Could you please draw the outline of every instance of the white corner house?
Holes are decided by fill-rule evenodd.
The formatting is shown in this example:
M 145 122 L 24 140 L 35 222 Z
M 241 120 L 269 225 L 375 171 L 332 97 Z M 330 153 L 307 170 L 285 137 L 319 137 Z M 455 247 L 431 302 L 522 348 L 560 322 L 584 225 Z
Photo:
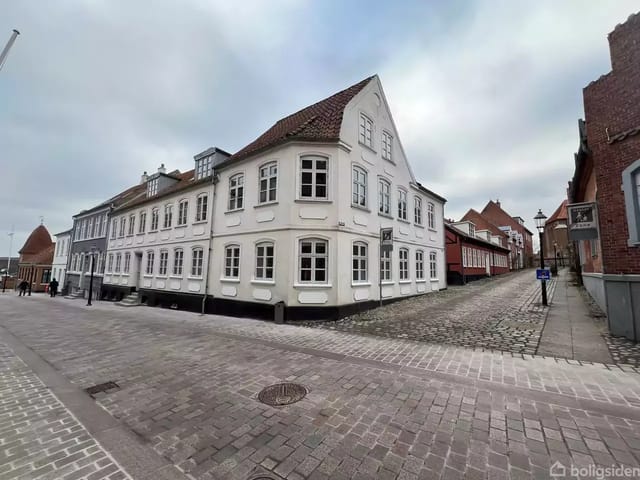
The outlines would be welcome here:
M 253 142 L 215 166 L 217 183 L 213 206 L 212 255 L 209 276 L 212 311 L 240 315 L 270 317 L 279 301 L 287 319 L 325 319 L 336 318 L 377 305 L 380 299 L 390 301 L 446 288 L 444 213 L 445 199 L 421 185 L 415 176 L 403 149 L 378 76 L 372 76 L 336 94 L 280 120 Z M 380 254 L 379 231 L 389 227 L 393 229 L 393 252 Z M 163 202 L 158 202 L 156 208 L 163 209 Z
M 182 173 L 176 171 L 167 173 L 163 164 L 153 175 L 143 174 L 140 184 L 145 186 L 137 198 L 112 212 L 102 293 L 104 298 L 117 300 L 134 293 L 145 304 L 200 311 L 204 307 L 210 246 L 214 180 L 213 169 L 216 164 L 229 157 L 228 153 L 216 148 L 211 148 L 195 156 L 195 169 Z
M 59 289 L 62 290 L 65 284 L 65 279 L 69 252 L 70 250 L 72 229 L 55 234 L 55 247 L 52 265 L 52 271 L 51 278 L 57 280 L 59 284 Z

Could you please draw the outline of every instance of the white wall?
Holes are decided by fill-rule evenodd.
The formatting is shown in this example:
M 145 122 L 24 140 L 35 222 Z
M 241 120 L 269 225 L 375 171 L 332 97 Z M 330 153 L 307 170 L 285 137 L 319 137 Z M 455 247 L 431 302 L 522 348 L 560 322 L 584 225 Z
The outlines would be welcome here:
M 65 279 L 68 256 L 70 248 L 71 238 L 70 233 L 65 233 L 60 235 L 56 235 L 56 245 L 53 258 L 51 279 L 55 278 L 58 282 L 60 286 L 60 290 L 64 285 L 64 279 Z

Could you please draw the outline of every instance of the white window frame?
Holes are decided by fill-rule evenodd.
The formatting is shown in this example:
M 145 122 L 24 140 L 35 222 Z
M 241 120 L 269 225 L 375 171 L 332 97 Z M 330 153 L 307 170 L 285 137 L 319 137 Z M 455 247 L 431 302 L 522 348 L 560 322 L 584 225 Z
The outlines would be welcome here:
M 414 224 L 419 226 L 423 226 L 423 217 L 422 202 L 422 198 L 418 196 L 414 196 Z
M 299 157 L 299 183 L 298 198 L 302 200 L 318 200 L 325 201 L 329 199 L 329 170 L 330 166 L 328 157 L 315 154 L 306 154 Z M 306 173 L 311 175 L 311 183 L 303 183 L 303 177 Z M 308 186 L 311 188 L 311 195 L 304 195 L 303 189 Z M 318 194 L 318 188 L 324 188 L 324 196 Z M 323 169 L 318 167 L 318 162 L 324 162 L 325 168 Z M 323 184 L 319 180 L 320 176 L 324 174 L 325 179 Z M 304 167 L 305 162 L 312 162 L 310 167 Z
M 407 191 L 402 188 L 398 188 L 398 219 L 405 221 L 408 221 L 407 196 Z
M 431 251 L 429 254 L 430 276 L 430 280 L 437 280 L 438 276 L 437 271 L 437 254 L 435 251 Z
M 278 163 L 275 161 L 270 161 L 258 167 L 258 204 L 265 204 L 277 202 L 278 178 Z
M 196 211 L 195 222 L 203 222 L 207 220 L 208 206 L 208 193 L 202 193 L 197 196 L 196 203 Z
M 133 236 L 135 232 L 135 214 L 130 214 L 129 216 L 128 233 L 127 235 L 129 236 Z
M 118 225 L 117 220 L 115 217 L 113 220 L 112 218 L 111 226 L 110 239 L 116 239 L 117 235 L 117 227 Z
M 154 273 L 155 253 L 153 250 L 149 250 L 148 252 L 147 250 L 145 274 L 148 275 L 153 275 Z
M 261 241 L 255 244 L 255 259 L 254 280 L 269 282 L 273 282 L 275 278 L 275 244 L 271 241 Z M 271 255 L 267 252 L 271 248 Z M 269 276 L 269 269 L 271 274 Z
M 230 244 L 225 246 L 224 262 L 223 267 L 223 279 L 234 280 L 239 280 L 240 274 L 240 260 L 241 248 L 239 244 Z
M 419 249 L 415 251 L 416 263 L 416 281 L 420 281 L 425 279 L 424 274 L 424 251 L 420 249 Z
M 93 231 L 94 221 L 93 217 L 90 217 L 88 220 L 87 233 L 87 238 L 93 238 Z
M 240 172 L 233 175 L 229 178 L 229 188 L 228 207 L 228 211 L 233 211 L 242 210 L 244 207 L 244 173 Z
M 373 145 L 374 127 L 373 120 L 368 116 L 362 112 L 360 112 L 359 124 L 358 135 L 358 139 L 359 143 L 373 150 Z
M 168 229 L 172 227 L 172 209 L 173 205 L 171 204 L 165 204 L 164 209 L 164 216 L 163 229 Z
M 196 160 L 196 181 L 211 176 L 212 172 L 212 166 L 213 162 L 212 155 L 207 156 Z
M 109 255 L 108 253 L 108 261 L 107 270 L 110 274 L 111 273 L 113 272 L 114 258 L 114 254 L 110 253 Z M 78 259 L 77 255 L 74 255 L 74 261 L 73 270 L 75 271 L 79 271 L 77 270 L 78 264 Z
M 122 261 L 122 255 L 121 253 L 117 253 L 116 255 L 115 262 L 115 268 L 114 273 L 120 273 L 121 269 Z
M 303 238 L 298 240 L 298 280 L 300 284 L 320 284 L 325 285 L 329 283 L 329 243 L 327 239 L 321 238 L 311 237 L 309 238 Z M 303 244 L 311 244 L 311 252 L 307 253 L 303 253 Z M 324 280 L 316 280 L 317 273 L 324 270 Z M 318 253 L 316 247 L 320 245 L 324 245 L 324 253 Z M 310 279 L 303 279 L 303 271 L 309 271 L 310 275 Z M 324 268 L 318 266 L 318 259 L 324 259 Z M 309 267 L 304 267 L 305 259 L 310 259 Z
M 161 276 L 165 277 L 167 276 L 168 266 L 168 250 L 164 249 L 160 250 L 159 261 L 159 271 L 158 275 Z
M 194 247 L 192 250 L 191 275 L 192 277 L 196 277 L 201 278 L 203 275 L 203 267 L 204 251 L 202 247 Z
M 390 250 L 383 250 L 381 253 L 380 262 L 380 266 L 381 278 L 382 282 L 392 282 L 392 256 Z
M 399 271 L 399 282 L 405 282 L 410 280 L 409 272 L 409 250 L 403 247 L 398 249 Z
M 178 213 L 177 226 L 184 226 L 187 224 L 188 212 L 188 203 L 189 203 L 187 199 L 184 199 L 179 202 L 178 207 Z
M 158 207 L 154 207 L 151 212 L 151 225 L 150 232 L 154 232 L 158 231 L 159 223 L 159 209 Z
M 145 233 L 146 225 L 146 217 L 147 213 L 146 210 L 144 210 L 139 212 L 139 224 L 138 233 L 141 234 Z
M 382 215 L 391 216 L 391 182 L 381 177 L 378 180 L 378 212 Z
M 184 250 L 181 248 L 175 248 L 174 251 L 173 267 L 172 271 L 172 275 L 182 277 L 183 275 L 184 254 Z
M 154 177 L 156 178 L 149 179 L 147 182 L 147 196 L 149 197 L 154 196 L 158 193 L 159 177 Z
M 632 163 L 622 171 L 622 188 L 624 196 L 625 210 L 628 229 L 628 233 L 627 246 L 632 247 L 640 245 L 640 158 Z
M 367 208 L 368 204 L 368 171 L 357 165 L 352 165 L 352 206 L 363 208 Z
M 427 206 L 428 224 L 428 228 L 434 230 L 436 229 L 435 214 L 435 204 L 431 202 L 428 202 Z
M 393 136 L 388 132 L 383 130 L 382 135 L 382 158 L 388 161 L 393 162 L 393 156 L 392 152 L 393 146 Z
M 124 260 L 123 273 L 125 274 L 129 274 L 130 270 L 131 257 L 131 253 L 130 252 L 126 252 L 124 255 Z
M 361 241 L 356 241 L 352 243 L 352 284 L 358 284 L 367 283 L 369 282 L 368 267 L 368 243 Z

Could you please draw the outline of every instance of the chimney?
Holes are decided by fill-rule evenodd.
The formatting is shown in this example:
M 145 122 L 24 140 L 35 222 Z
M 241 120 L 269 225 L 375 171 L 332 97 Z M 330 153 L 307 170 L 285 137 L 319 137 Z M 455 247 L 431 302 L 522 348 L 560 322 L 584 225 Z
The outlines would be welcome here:
M 501 207 L 501 204 L 498 197 L 496 200 L 496 205 L 499 207 Z
M 148 178 L 147 172 L 145 171 L 144 171 L 141 177 L 140 185 L 141 184 L 143 184 L 147 182 Z
M 166 173 L 166 169 L 164 163 L 162 163 L 160 167 L 158 169 L 158 173 L 164 174 Z

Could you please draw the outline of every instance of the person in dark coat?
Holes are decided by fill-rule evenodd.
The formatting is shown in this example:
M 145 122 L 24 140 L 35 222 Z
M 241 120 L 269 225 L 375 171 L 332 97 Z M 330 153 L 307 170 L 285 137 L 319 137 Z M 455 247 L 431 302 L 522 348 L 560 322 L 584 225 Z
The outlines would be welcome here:
M 55 278 L 54 277 L 50 283 L 49 284 L 50 297 L 54 297 L 57 295 L 58 287 L 59 284 Z
M 24 296 L 27 288 L 28 288 L 28 283 L 26 280 L 22 280 L 19 284 L 18 286 L 20 291 L 19 294 L 19 296 Z

